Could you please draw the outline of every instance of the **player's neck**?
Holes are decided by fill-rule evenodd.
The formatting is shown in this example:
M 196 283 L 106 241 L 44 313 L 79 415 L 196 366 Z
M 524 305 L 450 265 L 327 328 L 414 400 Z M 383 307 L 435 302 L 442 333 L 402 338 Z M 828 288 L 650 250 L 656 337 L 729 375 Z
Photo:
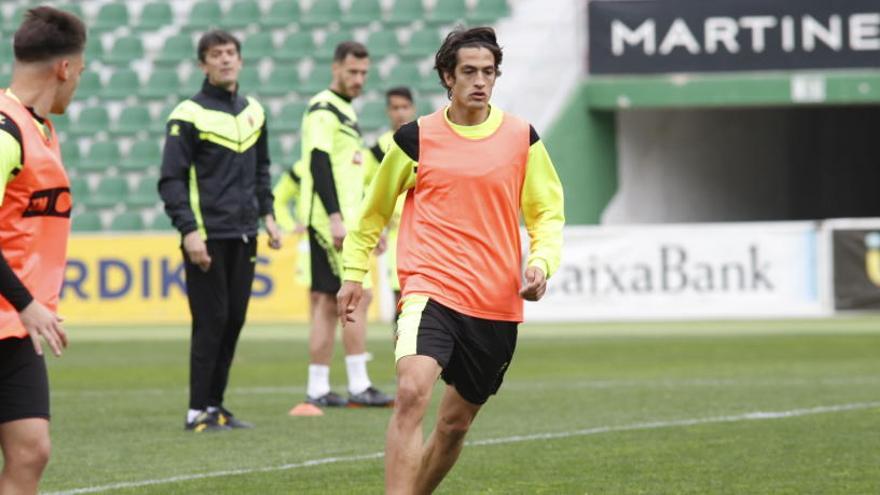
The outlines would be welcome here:
M 481 124 L 489 118 L 490 108 L 487 104 L 484 108 L 476 109 L 470 108 L 465 105 L 458 104 L 454 99 L 448 109 L 447 116 L 452 123 L 463 126 L 473 126 Z
M 45 78 L 29 77 L 27 74 L 15 73 L 9 87 L 11 91 L 25 107 L 29 107 L 33 109 L 36 114 L 43 118 L 48 117 L 55 97 L 55 90 L 45 83 Z

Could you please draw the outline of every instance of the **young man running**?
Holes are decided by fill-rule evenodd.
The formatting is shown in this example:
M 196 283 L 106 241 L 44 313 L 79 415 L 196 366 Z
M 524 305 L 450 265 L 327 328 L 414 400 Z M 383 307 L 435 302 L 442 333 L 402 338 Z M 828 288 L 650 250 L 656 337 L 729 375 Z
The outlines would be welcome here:
M 10 88 L 0 91 L 0 237 L 0 393 L 0 445 L 4 460 L 0 481 L 0 494 L 36 494 L 40 478 L 50 456 L 49 416 L 49 387 L 41 340 L 45 339 L 57 357 L 68 342 L 56 311 L 65 267 L 72 202 L 68 177 L 63 167 L 58 139 L 48 114 L 63 114 L 72 99 L 84 67 L 85 25 L 74 15 L 49 7 L 38 7 L 28 10 L 13 38 L 15 60 Z
M 391 215 L 399 193 L 407 192 L 399 238 L 398 269 L 403 290 L 396 345 L 398 388 L 394 414 L 388 427 L 385 460 L 387 493 L 429 493 L 435 489 L 457 460 L 467 432 L 483 403 L 498 390 L 516 348 L 517 324 L 523 320 L 523 299 L 536 301 L 544 295 L 547 278 L 559 267 L 564 218 L 562 187 L 548 155 L 535 130 L 528 123 L 489 104 L 503 55 L 491 28 L 485 27 L 450 32 L 435 57 L 435 67 L 451 101 L 448 107 L 400 128 L 376 175 L 354 231 L 346 238 L 344 252 L 345 282 L 338 295 L 340 318 L 350 323 L 361 296 L 361 285 L 370 252 Z M 422 421 L 438 376 L 448 383 L 439 408 L 437 424 L 426 442 L 422 438 Z M 523 278 L 519 229 L 521 212 L 530 238 L 530 250 Z

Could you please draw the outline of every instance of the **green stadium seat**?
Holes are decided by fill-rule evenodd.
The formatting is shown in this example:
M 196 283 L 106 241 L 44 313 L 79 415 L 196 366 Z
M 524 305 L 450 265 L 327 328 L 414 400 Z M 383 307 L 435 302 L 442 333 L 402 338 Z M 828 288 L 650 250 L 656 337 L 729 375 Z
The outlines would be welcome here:
M 84 54 L 86 64 L 97 61 L 102 61 L 105 56 L 105 52 L 100 36 L 91 36 L 87 38 Z
M 96 96 L 103 90 L 99 75 L 97 72 L 87 70 L 82 74 L 74 97 L 78 100 L 87 99 L 91 97 Z
M 358 113 L 358 122 L 361 128 L 366 131 L 370 131 L 377 130 L 388 125 L 385 102 L 383 99 L 366 102 Z
M 262 15 L 258 3 L 254 0 L 236 0 L 223 17 L 222 25 L 228 29 L 242 29 L 259 23 Z
M 375 61 L 390 55 L 399 53 L 401 49 L 400 43 L 396 33 L 392 30 L 383 30 L 372 32 L 367 39 L 366 45 L 371 57 Z
M 271 123 L 272 127 L 271 131 L 283 133 L 294 133 L 300 130 L 304 113 L 306 108 L 306 102 L 294 102 L 283 105 L 278 113 L 273 119 Z
M 160 202 L 160 198 L 158 192 L 157 180 L 155 176 L 145 176 L 139 181 L 137 186 L 133 192 L 128 198 L 126 202 L 127 206 L 138 208 L 154 207 Z
M 110 121 L 106 108 L 102 106 L 84 108 L 81 112 L 76 120 L 75 124 L 70 127 L 70 134 L 77 136 L 93 135 L 108 129 Z
M 140 19 L 135 29 L 139 31 L 155 31 L 166 26 L 170 26 L 173 22 L 173 12 L 170 3 L 163 1 L 146 4 L 141 12 Z
M 270 5 L 268 10 L 263 16 L 261 24 L 268 28 L 285 28 L 297 23 L 301 15 L 300 5 L 298 0 L 277 0 Z
M 65 114 L 57 115 L 54 114 L 50 116 L 50 119 L 55 131 L 58 135 L 62 135 L 66 133 L 69 129 L 70 125 L 70 119 L 69 114 Z
M 154 67 L 152 72 L 146 84 L 142 85 L 138 92 L 138 96 L 144 99 L 153 100 L 163 100 L 171 96 L 176 96 L 175 92 L 179 85 L 179 78 L 176 70 L 172 68 Z
M 269 150 L 271 162 L 280 166 L 285 169 L 286 169 L 292 166 L 295 159 L 292 154 L 286 151 L 280 138 L 281 137 L 274 137 L 269 140 Z
M 349 31 L 337 31 L 327 33 L 323 41 L 320 45 L 316 45 L 313 56 L 317 63 L 321 64 L 329 62 L 333 58 L 336 46 L 341 42 L 353 40 L 354 38 Z
M 243 95 L 251 94 L 255 94 L 262 91 L 262 84 L 258 69 L 253 66 L 249 66 L 243 68 L 239 74 L 238 80 L 239 90 Z
M 6 39 L 0 47 L 0 63 L 9 68 L 10 68 L 14 61 L 14 51 L 13 44 L 10 39 Z
M 137 211 L 125 211 L 115 216 L 111 221 L 109 228 L 112 231 L 139 231 L 144 230 L 144 224 L 141 213 Z
M 342 24 L 348 26 L 356 26 L 369 24 L 375 21 L 381 21 L 382 14 L 381 7 L 378 0 L 354 0 L 349 9 L 342 17 Z
M 152 220 L 147 226 L 147 230 L 156 231 L 167 231 L 174 230 L 174 228 L 169 217 L 163 212 L 155 214 Z
M 130 36 L 117 39 L 110 51 L 103 60 L 107 63 L 118 66 L 128 66 L 132 61 L 141 60 L 144 56 L 144 50 L 142 42 L 139 37 Z
M 504 17 L 510 15 L 510 7 L 507 0 L 479 0 L 475 8 L 467 14 L 466 18 L 469 24 L 474 25 L 481 25 L 492 24 Z
M 412 63 L 401 62 L 394 66 L 388 75 L 383 81 L 383 89 L 387 90 L 392 87 L 399 86 L 405 86 L 413 88 L 420 83 L 423 78 L 417 66 Z
M 111 2 L 105 4 L 100 8 L 94 21 L 88 25 L 89 31 L 96 32 L 111 31 L 121 27 L 129 25 L 129 14 L 126 2 Z
M 158 64 L 169 65 L 176 65 L 185 60 L 193 60 L 197 58 L 195 51 L 195 46 L 190 36 L 185 34 L 177 34 L 166 39 L 161 49 L 154 62 Z
M 132 146 L 127 155 L 120 163 L 120 169 L 124 171 L 142 172 L 159 169 L 161 165 L 161 150 L 158 143 L 152 139 L 136 141 Z
M 64 11 L 69 12 L 75 15 L 79 18 L 84 21 L 86 20 L 81 5 L 74 3 L 68 3 L 66 4 L 58 5 L 57 8 Z
M 425 14 L 424 6 L 422 0 L 396 0 L 385 21 L 386 24 L 392 27 L 405 26 L 423 18 Z
M 284 39 L 281 46 L 274 55 L 275 61 L 286 62 L 296 62 L 302 59 L 314 49 L 314 45 L 313 38 L 310 32 L 303 31 L 290 34 Z
M 309 28 L 323 27 L 329 24 L 340 21 L 342 13 L 338 0 L 323 0 L 319 2 L 313 2 L 309 9 L 301 18 L 300 23 Z
M 166 126 L 168 118 L 179 102 L 174 102 L 166 105 L 161 109 L 156 118 L 152 120 L 149 127 L 149 131 L 151 135 L 164 135 L 166 131 Z
M 103 89 L 100 94 L 101 98 L 109 100 L 121 100 L 131 96 L 137 95 L 140 89 L 140 82 L 137 74 L 131 69 L 118 69 L 112 74 L 108 83 Z
M 8 65 L 4 65 L 0 64 L 0 88 L 7 88 L 11 83 L 11 67 Z
M 244 41 L 242 49 L 242 56 L 248 63 L 255 62 L 259 59 L 273 57 L 276 51 L 271 32 L 261 32 L 248 36 Z
M 406 60 L 414 60 L 426 57 L 435 53 L 440 46 L 442 42 L 438 33 L 434 29 L 418 30 L 413 33 L 408 43 L 403 49 L 401 53 L 401 57 Z
M 87 154 L 82 160 L 78 169 L 85 172 L 105 172 L 109 168 L 117 166 L 121 163 L 121 157 L 117 141 L 95 141 L 91 146 Z
M 188 98 L 193 96 L 200 91 L 204 82 L 206 75 L 199 69 L 195 67 L 180 89 L 181 97 Z
M 289 66 L 276 66 L 268 78 L 265 84 L 260 89 L 260 94 L 272 96 L 283 96 L 296 91 L 299 80 L 298 68 Z
M 77 140 L 73 139 L 68 139 L 63 142 L 61 147 L 62 155 L 62 162 L 66 170 L 74 170 L 78 169 L 81 163 L 82 155 Z
M 2 24 L 2 32 L 10 34 L 8 40 L 4 41 L 4 44 L 12 45 L 11 41 L 12 35 L 17 30 L 24 18 L 24 14 L 28 9 L 34 7 L 29 5 L 22 5 L 15 9 L 12 15 L 4 20 Z
M 299 93 L 306 96 L 310 97 L 315 94 L 328 88 L 331 81 L 331 75 L 329 71 L 326 67 L 315 66 L 317 67 L 313 67 L 307 78 L 303 81 L 299 88 Z
M 414 89 L 422 93 L 435 93 L 445 91 L 445 88 L 441 85 L 439 77 L 436 72 L 432 69 L 426 77 L 422 77 L 417 85 L 414 86 Z
M 464 0 L 437 0 L 432 10 L 426 17 L 427 23 L 432 26 L 437 26 L 456 23 L 466 18 L 467 8 Z
M 152 119 L 149 110 L 146 106 L 134 105 L 136 106 L 128 106 L 123 109 L 116 122 L 111 126 L 110 133 L 117 136 L 122 135 L 133 136 L 139 133 L 148 131 L 149 125 Z
M 70 188 L 71 194 L 73 198 L 74 205 L 78 205 L 79 201 L 86 197 L 90 193 L 88 183 L 85 177 L 75 177 L 70 179 Z
M 424 116 L 429 115 L 435 112 L 439 107 L 434 104 L 431 98 L 425 97 L 418 100 L 416 104 L 416 112 L 417 116 Z
M 81 212 L 73 216 L 71 229 L 75 232 L 94 232 L 103 230 L 100 215 L 96 212 Z
M 108 177 L 103 177 L 94 192 L 81 202 L 90 208 L 108 208 L 123 203 L 129 192 L 127 182 L 123 177 L 112 176 Z
M 222 11 L 219 4 L 215 1 L 211 0 L 204 0 L 195 4 L 189 12 L 188 19 L 184 29 L 192 31 L 206 31 L 210 29 L 220 27 L 222 22 Z

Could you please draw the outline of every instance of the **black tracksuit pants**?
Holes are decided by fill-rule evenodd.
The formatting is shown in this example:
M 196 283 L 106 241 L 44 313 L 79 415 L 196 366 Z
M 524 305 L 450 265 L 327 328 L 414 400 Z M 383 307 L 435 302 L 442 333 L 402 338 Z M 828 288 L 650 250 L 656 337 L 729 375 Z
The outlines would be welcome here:
M 206 240 L 208 253 L 212 260 L 209 271 L 203 272 L 197 265 L 190 263 L 184 251 L 187 292 L 192 321 L 192 334 L 190 360 L 190 408 L 202 410 L 210 406 L 218 407 L 222 405 L 237 341 L 245 319 L 253 281 L 256 256 L 256 239 L 250 237 L 246 242 L 240 239 Z

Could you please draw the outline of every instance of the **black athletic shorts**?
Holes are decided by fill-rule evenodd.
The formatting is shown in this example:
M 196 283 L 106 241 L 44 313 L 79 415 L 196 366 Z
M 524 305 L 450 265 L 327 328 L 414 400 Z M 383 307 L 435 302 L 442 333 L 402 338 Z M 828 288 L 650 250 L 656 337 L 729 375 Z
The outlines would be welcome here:
M 341 262 L 341 256 L 335 249 L 331 240 L 310 227 L 308 229 L 310 253 L 311 291 L 335 295 L 341 288 L 340 268 Z
M 29 418 L 42 418 L 49 419 L 49 391 L 47 371 L 43 357 L 36 354 L 31 339 L 27 338 L 10 338 L 0 340 L 0 423 Z
M 420 355 L 433 357 L 443 369 L 441 376 L 446 383 L 455 387 L 458 393 L 469 402 L 479 405 L 484 404 L 500 387 L 515 350 L 518 324 L 514 322 L 489 320 L 468 316 L 446 307 L 427 297 L 415 295 L 404 299 L 398 323 L 395 353 L 397 360 L 409 355 Z

